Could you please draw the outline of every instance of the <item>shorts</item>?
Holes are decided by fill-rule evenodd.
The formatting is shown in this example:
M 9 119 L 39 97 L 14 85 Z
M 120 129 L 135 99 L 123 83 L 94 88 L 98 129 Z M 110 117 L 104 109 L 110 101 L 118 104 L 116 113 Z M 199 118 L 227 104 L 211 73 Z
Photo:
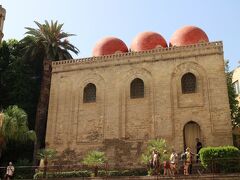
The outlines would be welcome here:
M 169 169 L 170 169 L 170 163 L 168 161 L 164 161 L 164 168 Z
M 7 174 L 6 173 L 5 178 L 13 179 L 13 175 L 9 175 Z

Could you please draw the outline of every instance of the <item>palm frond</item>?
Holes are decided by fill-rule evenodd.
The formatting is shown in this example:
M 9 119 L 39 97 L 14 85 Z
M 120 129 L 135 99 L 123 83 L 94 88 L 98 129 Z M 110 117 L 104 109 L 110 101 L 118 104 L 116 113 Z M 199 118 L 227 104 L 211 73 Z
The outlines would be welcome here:
M 16 106 L 10 106 L 5 110 L 3 111 L 4 115 L 4 119 L 3 124 L 1 129 L 1 133 L 7 141 L 11 140 L 15 140 L 21 142 L 25 142 L 29 140 L 33 140 L 33 142 L 36 138 L 34 136 L 34 131 L 29 131 L 27 117 L 27 115 L 24 110 L 15 105 Z
M 32 58 L 37 54 L 42 53 L 45 57 L 46 58 L 50 60 L 61 60 L 65 58 L 72 58 L 72 57 L 68 51 L 78 54 L 79 50 L 65 39 L 71 36 L 76 36 L 73 34 L 66 33 L 62 31 L 63 24 L 59 24 L 58 21 L 51 21 L 50 23 L 46 20 L 44 24 L 42 24 L 36 21 L 34 21 L 37 26 L 37 29 L 29 27 L 26 27 L 27 30 L 26 35 L 31 37 L 31 39 L 35 39 L 30 41 L 24 40 L 23 41 L 26 45 L 25 52 L 25 56 L 29 56 L 27 57 Z
M 54 159 L 56 157 L 57 151 L 53 149 L 48 148 L 46 149 L 40 149 L 38 153 L 37 154 L 37 158 L 40 159 Z
M 106 162 L 107 158 L 106 160 L 105 154 L 104 152 L 96 151 L 90 151 L 83 160 L 83 164 L 85 164 L 91 166 L 98 166 Z

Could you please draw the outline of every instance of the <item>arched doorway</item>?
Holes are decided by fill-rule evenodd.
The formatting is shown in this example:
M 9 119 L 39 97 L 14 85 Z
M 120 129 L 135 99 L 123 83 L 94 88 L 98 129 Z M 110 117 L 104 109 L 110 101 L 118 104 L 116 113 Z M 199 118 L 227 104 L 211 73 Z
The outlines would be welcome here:
M 192 121 L 191 121 L 186 124 L 185 125 L 183 130 L 184 138 L 184 152 L 186 148 L 186 147 L 190 147 L 192 152 L 195 153 L 196 153 L 196 138 L 202 139 L 201 138 L 201 131 L 200 127 L 196 122 Z

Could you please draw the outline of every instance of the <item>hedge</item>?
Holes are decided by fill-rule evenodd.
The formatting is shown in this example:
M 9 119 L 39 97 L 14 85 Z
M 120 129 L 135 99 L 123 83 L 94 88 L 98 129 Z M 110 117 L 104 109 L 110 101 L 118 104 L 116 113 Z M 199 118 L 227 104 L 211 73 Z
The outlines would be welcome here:
M 70 171 L 68 172 L 51 172 L 47 173 L 47 177 L 50 178 L 64 178 L 79 177 L 89 177 L 91 176 L 91 172 L 87 171 Z M 33 178 L 34 179 L 42 179 L 43 177 L 43 172 L 39 172 L 35 174 Z
M 100 173 L 97 175 L 102 176 L 143 176 L 147 175 L 147 170 L 145 169 L 132 169 L 128 170 L 117 170 L 105 171 L 101 171 L 97 172 Z
M 240 169 L 240 150 L 237 148 L 233 146 L 221 146 L 219 147 L 206 147 L 201 149 L 199 153 L 200 155 L 200 159 L 202 164 L 205 168 L 209 169 L 213 172 L 238 172 Z
M 98 172 L 98 176 L 104 177 L 105 176 L 143 176 L 147 175 L 147 171 L 144 169 L 133 169 L 129 170 L 115 170 L 107 171 L 101 170 Z M 47 173 L 47 177 L 50 178 L 63 178 L 80 177 L 90 177 L 92 173 L 93 172 L 89 171 L 85 170 L 87 171 L 77 171 L 59 172 L 51 172 Z M 43 172 L 39 172 L 34 175 L 34 179 L 42 179 L 43 177 Z

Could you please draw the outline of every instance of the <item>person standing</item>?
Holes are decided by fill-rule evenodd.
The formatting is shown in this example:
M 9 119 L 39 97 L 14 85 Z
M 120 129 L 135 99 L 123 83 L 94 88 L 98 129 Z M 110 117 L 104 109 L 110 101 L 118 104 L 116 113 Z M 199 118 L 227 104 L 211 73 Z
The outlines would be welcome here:
M 186 154 L 186 159 L 184 165 L 184 175 L 188 175 L 192 173 L 192 163 L 193 155 L 194 155 L 191 151 L 189 147 L 187 147 L 186 149 L 185 156 Z
M 9 162 L 9 165 L 7 167 L 5 176 L 6 180 L 10 180 L 13 179 L 14 171 L 15 170 L 13 164 L 12 166 L 12 162 Z
M 169 155 L 167 151 L 168 150 L 164 150 L 163 153 L 163 163 L 164 171 L 163 175 L 166 176 L 170 176 L 171 175 L 171 171 L 169 159 Z
M 178 158 L 178 154 L 176 153 L 174 149 L 172 149 L 172 152 L 170 156 L 170 166 L 172 174 L 175 175 L 177 174 Z
M 153 158 L 152 156 L 153 162 L 153 174 L 156 175 L 159 173 L 160 162 L 159 159 L 160 155 L 159 154 L 155 149 L 152 154 Z
M 199 159 L 199 151 L 200 151 L 202 147 L 202 143 L 200 142 L 199 138 L 196 138 L 196 152 L 197 154 L 196 159 L 196 163 L 198 163 Z

